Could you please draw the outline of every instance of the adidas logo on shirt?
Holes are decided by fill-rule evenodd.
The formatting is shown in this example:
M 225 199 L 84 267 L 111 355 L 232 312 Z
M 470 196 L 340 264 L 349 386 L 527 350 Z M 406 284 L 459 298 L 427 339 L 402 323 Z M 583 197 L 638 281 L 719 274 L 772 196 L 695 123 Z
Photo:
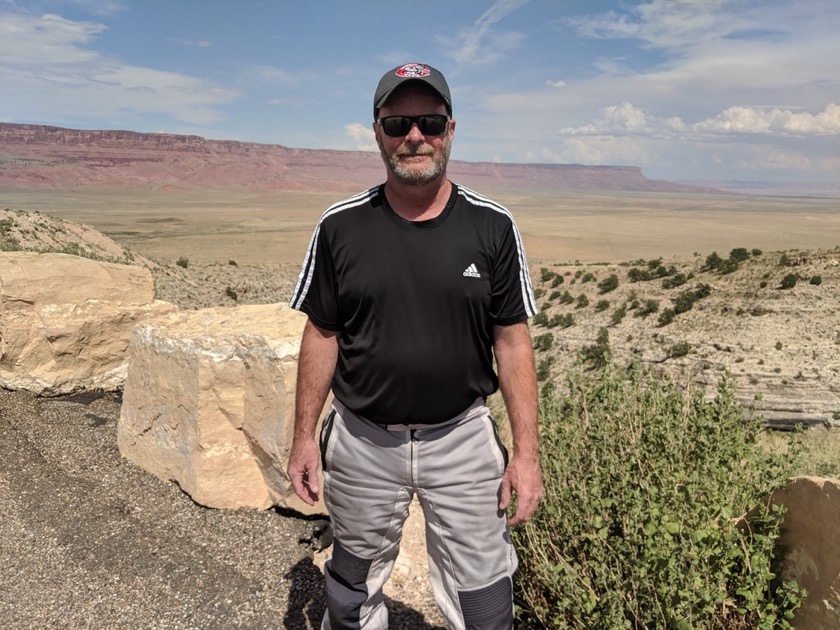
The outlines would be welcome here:
M 480 278 L 481 277 L 475 265 L 476 264 L 470 264 L 463 273 L 463 276 L 470 277 Z

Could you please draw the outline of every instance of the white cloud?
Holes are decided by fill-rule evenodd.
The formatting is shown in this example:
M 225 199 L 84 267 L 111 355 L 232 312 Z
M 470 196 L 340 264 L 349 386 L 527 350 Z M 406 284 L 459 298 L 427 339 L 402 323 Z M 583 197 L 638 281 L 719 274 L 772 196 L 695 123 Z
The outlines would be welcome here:
M 213 106 L 236 99 L 238 92 L 205 80 L 178 73 L 128 64 L 118 59 L 102 55 L 88 46 L 95 37 L 108 29 L 104 24 L 87 21 L 74 21 L 52 14 L 36 17 L 21 13 L 0 12 L 0 82 L 3 86 L 3 97 L 0 101 L 0 112 L 6 118 L 24 120 L 81 118 L 95 120 L 113 117 L 115 112 L 128 121 L 139 115 L 151 113 L 162 113 L 176 120 L 196 125 L 207 125 L 221 120 L 225 116 Z
M 529 0 L 496 0 L 492 6 L 486 11 L 469 27 L 462 30 L 453 41 L 440 34 L 437 41 L 450 50 L 448 56 L 452 58 L 459 64 L 486 64 L 497 60 L 518 47 L 525 36 L 521 33 L 513 31 L 496 31 L 493 27 L 511 13 L 529 2 Z
M 545 85 L 551 88 L 563 88 L 567 86 L 566 82 L 562 80 L 546 80 Z
M 645 135 L 689 139 L 696 139 L 708 135 L 726 135 L 755 134 L 771 136 L 825 136 L 840 135 L 840 106 L 830 102 L 823 111 L 814 114 L 778 109 L 733 106 L 712 117 L 689 124 L 678 117 L 656 117 L 647 110 L 626 102 L 620 105 L 603 108 L 600 117 L 585 125 L 560 129 L 558 134 L 566 136 L 591 135 Z
M 369 151 L 380 151 L 375 139 L 375 135 L 371 127 L 356 123 L 345 125 L 344 129 L 346 134 L 350 137 L 354 144 L 356 150 Z

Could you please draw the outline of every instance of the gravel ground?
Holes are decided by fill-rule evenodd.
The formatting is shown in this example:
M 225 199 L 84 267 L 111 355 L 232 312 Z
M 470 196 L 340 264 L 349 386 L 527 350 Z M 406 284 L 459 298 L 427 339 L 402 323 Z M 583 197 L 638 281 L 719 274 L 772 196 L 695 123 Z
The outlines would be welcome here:
M 121 400 L 117 394 L 89 394 L 43 399 L 24 392 L 0 391 L 0 629 L 111 629 L 317 628 L 324 609 L 323 577 L 311 560 L 324 521 L 271 510 L 213 510 L 197 505 L 174 484 L 161 481 L 120 457 L 116 444 L 116 429 Z M 429 615 L 388 599 L 392 628 L 431 630 L 438 627 L 426 621 Z

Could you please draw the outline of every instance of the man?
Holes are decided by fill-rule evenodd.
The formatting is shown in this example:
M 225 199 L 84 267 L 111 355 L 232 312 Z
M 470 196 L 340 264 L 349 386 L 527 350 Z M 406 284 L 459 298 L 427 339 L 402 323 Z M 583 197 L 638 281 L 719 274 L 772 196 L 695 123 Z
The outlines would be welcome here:
M 431 578 L 436 600 L 451 628 L 512 628 L 512 581 L 517 562 L 507 529 L 532 517 L 543 490 L 538 454 L 536 373 L 527 319 L 537 312 L 520 235 L 509 212 L 494 202 L 447 180 L 446 170 L 455 128 L 450 91 L 443 74 L 428 65 L 413 63 L 397 67 L 382 76 L 374 95 L 374 133 L 387 169 L 387 182 L 328 208 L 316 227 L 290 304 L 308 315 L 300 352 L 296 398 L 295 433 L 287 471 L 296 493 L 310 505 L 319 498 L 318 467 L 324 468 L 324 498 L 332 520 L 335 546 L 325 569 L 327 602 L 322 628 L 388 628 L 381 590 L 398 554 L 401 532 L 412 497 L 416 494 L 424 510 Z M 515 450 L 509 462 L 484 399 L 500 386 L 510 420 Z M 331 387 L 334 399 L 316 443 L 316 424 Z M 512 494 L 516 495 L 516 510 L 506 519 Z

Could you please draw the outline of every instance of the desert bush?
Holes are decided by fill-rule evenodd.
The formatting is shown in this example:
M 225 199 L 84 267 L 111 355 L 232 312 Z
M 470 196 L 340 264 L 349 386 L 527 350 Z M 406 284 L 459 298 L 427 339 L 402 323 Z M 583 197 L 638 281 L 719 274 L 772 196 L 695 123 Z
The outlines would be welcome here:
M 615 309 L 611 315 L 611 319 L 610 323 L 614 326 L 618 324 L 623 320 L 626 315 L 627 309 L 625 305 L 624 305 L 616 309 Z
M 671 276 L 663 279 L 662 284 L 663 289 L 669 289 L 679 287 L 687 282 L 687 275 L 680 273 L 676 273 Z
M 745 248 L 736 248 L 731 250 L 730 255 L 730 259 L 742 262 L 749 259 L 750 255 L 749 251 Z
M 546 351 L 552 347 L 554 342 L 554 338 L 552 333 L 543 333 L 545 334 L 538 335 L 533 338 L 532 344 L 534 349 L 538 351 Z
M 580 294 L 576 300 L 575 307 L 579 309 L 584 308 L 589 305 L 589 298 L 584 294 Z
M 816 275 L 812 276 L 809 282 L 812 285 L 818 286 L 822 284 L 822 279 L 820 275 Z
M 595 275 L 590 272 L 586 272 L 581 278 L 581 283 L 583 283 L 590 282 L 595 280 Z
M 782 280 L 780 286 L 781 289 L 790 289 L 794 288 L 796 284 L 798 279 L 796 274 L 787 274 Z
M 541 287 L 534 289 L 534 295 L 535 299 L 539 299 L 545 295 L 545 291 L 546 290 Z
M 655 312 L 659 309 L 659 301 L 652 299 L 647 299 L 639 306 L 635 312 L 635 317 L 645 317 Z
M 665 326 L 673 322 L 675 317 L 676 313 L 674 309 L 668 308 L 663 309 L 658 318 L 658 324 L 660 327 Z
M 550 356 L 540 360 L 537 366 L 536 372 L 537 380 L 541 382 L 550 379 L 551 375 L 551 367 L 554 362 L 554 357 Z
M 574 318 L 572 314 L 555 314 L 548 322 L 547 326 L 551 328 L 559 326 L 562 328 L 566 328 L 571 327 L 574 323 Z
M 715 252 L 712 252 L 706 259 L 704 264 L 703 269 L 707 271 L 714 271 L 718 270 L 723 263 L 723 259 Z
M 548 282 L 558 274 L 544 267 L 540 269 L 540 278 L 541 282 Z
M 238 294 L 232 287 L 228 286 L 225 290 L 225 295 L 230 299 L 234 301 L 238 301 Z
M 607 293 L 612 291 L 618 288 L 619 284 L 619 279 L 617 275 L 611 273 L 611 275 L 599 282 L 597 286 L 601 294 Z
M 564 277 L 558 274 L 555 274 L 551 282 L 551 288 L 555 288 L 560 285 L 564 282 Z
M 655 277 L 650 271 L 636 267 L 632 267 L 632 268 L 628 270 L 627 275 L 630 282 L 634 282 L 647 281 L 651 280 Z
M 610 305 L 609 300 L 603 299 L 597 302 L 594 307 L 596 312 L 602 312 L 608 309 Z
M 533 317 L 532 322 L 534 325 L 547 326 L 549 320 L 546 311 L 542 310 Z
M 181 267 L 185 269 L 188 268 L 189 264 L 189 260 L 185 257 L 181 257 L 176 260 L 176 265 Z
M 691 345 L 687 341 L 683 341 L 672 345 L 667 349 L 666 356 L 671 359 L 682 357 L 688 355 L 691 349 Z
M 609 342 L 609 334 L 607 328 L 600 328 L 595 344 L 583 347 L 579 355 L 579 363 L 587 366 L 591 369 L 600 369 L 609 364 L 611 352 Z
M 783 483 L 794 469 L 795 455 L 758 448 L 761 419 L 745 417 L 731 376 L 726 375 L 711 400 L 701 390 L 685 389 L 665 377 L 633 369 L 623 373 L 610 365 L 597 372 L 571 374 L 568 394 L 560 396 L 554 387 L 543 386 L 541 397 L 541 450 L 546 494 L 532 521 L 512 531 L 520 562 L 516 587 L 517 628 L 634 629 L 778 630 L 791 628 L 789 619 L 802 597 L 794 583 L 782 583 L 774 576 L 774 554 L 781 516 L 779 508 L 767 509 L 761 499 Z M 750 522 L 735 518 L 755 508 Z
M 574 303 L 575 299 L 569 291 L 564 291 L 558 298 L 560 304 L 569 304 Z

